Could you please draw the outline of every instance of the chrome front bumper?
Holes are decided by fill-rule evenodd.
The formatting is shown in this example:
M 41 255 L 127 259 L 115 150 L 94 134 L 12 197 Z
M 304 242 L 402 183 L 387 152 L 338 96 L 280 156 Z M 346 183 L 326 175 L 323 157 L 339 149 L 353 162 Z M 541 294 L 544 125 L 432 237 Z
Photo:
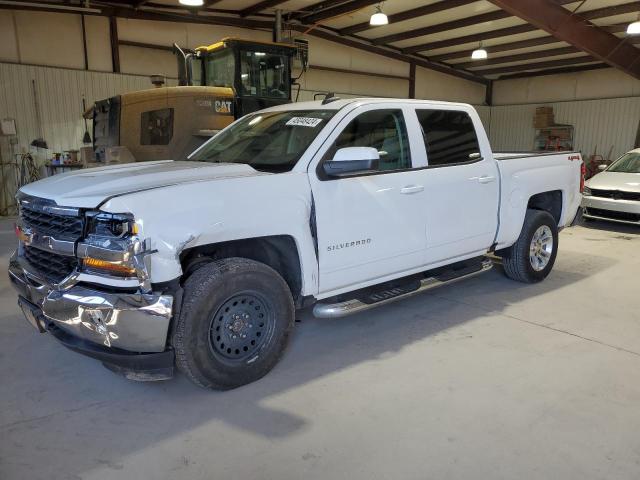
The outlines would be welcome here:
M 23 258 L 14 253 L 10 260 L 9 275 L 12 284 L 19 294 L 41 309 L 44 317 L 56 327 L 70 335 L 108 349 L 112 348 L 136 353 L 161 352 L 167 350 L 167 335 L 173 307 L 173 296 L 169 295 L 134 293 L 114 293 L 84 286 L 70 282 L 54 287 L 30 268 Z

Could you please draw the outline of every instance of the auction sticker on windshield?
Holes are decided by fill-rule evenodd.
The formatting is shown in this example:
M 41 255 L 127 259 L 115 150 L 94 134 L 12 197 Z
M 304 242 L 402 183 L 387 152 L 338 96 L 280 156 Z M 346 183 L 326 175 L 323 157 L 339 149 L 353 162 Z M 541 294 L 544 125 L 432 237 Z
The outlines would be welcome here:
M 294 117 L 289 120 L 286 123 L 287 126 L 302 126 L 311 127 L 311 128 L 315 127 L 321 123 L 323 119 L 318 118 L 304 117 Z

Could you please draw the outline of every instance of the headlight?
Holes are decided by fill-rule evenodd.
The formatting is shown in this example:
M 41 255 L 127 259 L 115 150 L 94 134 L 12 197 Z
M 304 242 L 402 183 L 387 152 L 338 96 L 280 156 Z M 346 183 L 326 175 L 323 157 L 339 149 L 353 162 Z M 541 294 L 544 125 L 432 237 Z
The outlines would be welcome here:
M 583 195 L 586 196 L 590 196 L 592 195 L 591 190 L 589 187 L 585 186 L 583 190 Z
M 105 238 L 122 238 L 137 233 L 137 227 L 131 214 L 115 214 L 100 212 L 89 212 L 87 215 L 87 234 Z
M 132 214 L 116 214 L 101 212 L 87 212 L 86 217 L 86 236 L 84 241 L 78 245 L 78 255 L 82 260 L 84 270 L 124 277 L 137 277 L 137 271 L 133 263 L 133 256 L 140 251 L 140 243 L 137 237 L 138 229 Z

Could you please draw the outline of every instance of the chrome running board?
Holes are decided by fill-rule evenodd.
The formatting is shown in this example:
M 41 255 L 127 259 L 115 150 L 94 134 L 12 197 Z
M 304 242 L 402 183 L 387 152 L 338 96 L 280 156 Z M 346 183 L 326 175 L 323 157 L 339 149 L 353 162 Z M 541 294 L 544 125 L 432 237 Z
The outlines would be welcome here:
M 425 278 L 420 281 L 418 287 L 408 292 L 396 293 L 401 291 L 401 289 L 395 288 L 373 294 L 368 297 L 373 298 L 383 298 L 379 300 L 366 303 L 358 299 L 352 299 L 335 303 L 318 303 L 314 306 L 313 311 L 314 316 L 318 318 L 337 318 L 373 308 L 415 295 L 422 292 L 444 285 L 453 283 L 471 277 L 490 270 L 493 266 L 491 259 L 485 258 L 473 269 L 464 269 L 460 272 L 450 271 L 445 271 L 443 274 Z

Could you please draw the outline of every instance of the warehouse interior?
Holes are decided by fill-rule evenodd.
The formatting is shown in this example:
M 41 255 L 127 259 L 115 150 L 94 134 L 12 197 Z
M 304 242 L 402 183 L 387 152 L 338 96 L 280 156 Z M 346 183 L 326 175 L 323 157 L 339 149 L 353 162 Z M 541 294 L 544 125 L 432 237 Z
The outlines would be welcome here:
M 225 392 L 197 388 L 182 375 L 160 382 L 133 382 L 37 333 L 24 317 L 7 274 L 0 279 L 1 370 L 4 387 L 0 402 L 0 477 L 4 479 L 251 478 L 455 478 L 637 478 L 640 467 L 639 414 L 640 304 L 636 301 L 640 260 L 640 171 L 626 173 L 625 187 L 613 187 L 607 202 L 623 202 L 622 210 L 606 215 L 585 197 L 572 226 L 561 230 L 555 268 L 544 282 L 527 285 L 504 279 L 502 259 L 492 256 L 495 268 L 483 275 L 343 318 L 318 318 L 307 305 L 297 310 L 289 346 L 276 368 L 259 381 Z M 291 0 L 0 0 L 0 255 L 7 266 L 22 236 L 18 191 L 38 180 L 83 173 L 85 169 L 148 160 L 180 160 L 238 117 L 254 111 L 235 103 L 227 123 L 199 126 L 181 156 L 164 157 L 165 151 L 141 159 L 139 147 L 124 144 L 127 129 L 140 128 L 140 118 L 118 124 L 120 143 L 102 143 L 101 105 L 117 97 L 124 107 L 165 88 L 205 88 L 205 76 L 188 85 L 179 66 L 184 53 L 213 52 L 238 38 L 258 45 L 287 44 L 291 82 L 281 104 L 339 99 L 411 99 L 471 105 L 478 115 L 493 152 L 576 153 L 583 162 L 587 193 L 602 188 L 596 178 L 640 146 L 640 2 L 625 0 Z M 185 120 L 176 114 L 172 132 L 186 131 Z

